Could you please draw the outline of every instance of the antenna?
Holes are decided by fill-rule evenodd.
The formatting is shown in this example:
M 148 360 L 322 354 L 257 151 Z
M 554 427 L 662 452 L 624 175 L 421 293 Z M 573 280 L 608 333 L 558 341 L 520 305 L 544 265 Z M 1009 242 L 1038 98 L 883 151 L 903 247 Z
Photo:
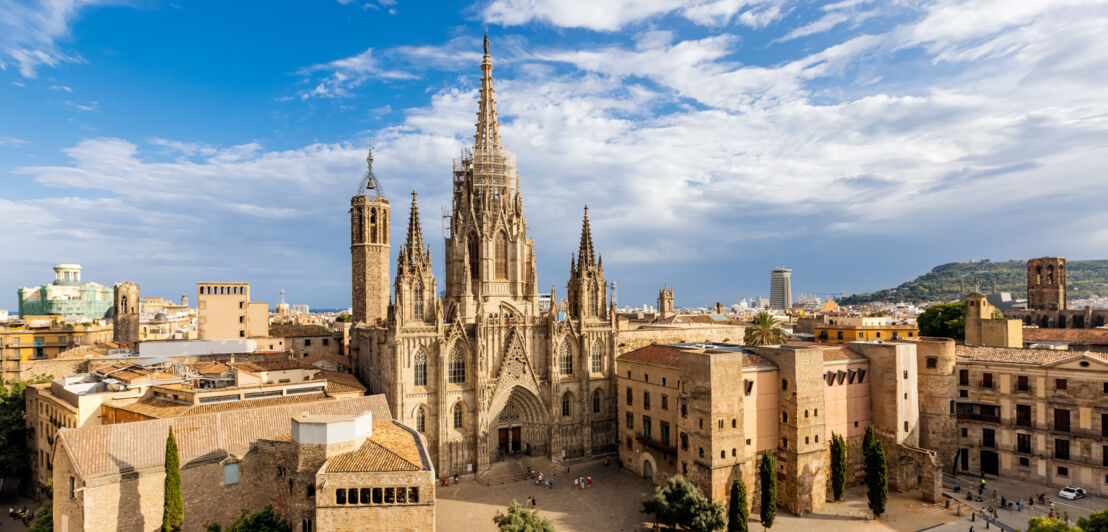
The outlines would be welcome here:
M 384 196 L 383 191 L 373 171 L 373 149 L 372 146 L 369 150 L 367 157 L 367 170 L 361 181 L 357 196 L 364 196 L 367 190 L 374 190 L 378 196 Z

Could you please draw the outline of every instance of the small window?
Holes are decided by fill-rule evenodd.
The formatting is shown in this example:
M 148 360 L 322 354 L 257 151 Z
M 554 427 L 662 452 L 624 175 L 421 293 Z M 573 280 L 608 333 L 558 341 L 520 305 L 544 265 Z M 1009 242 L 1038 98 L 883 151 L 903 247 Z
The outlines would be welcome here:
M 666 386 L 667 379 L 665 378 L 667 377 L 662 377 L 662 386 Z
M 745 440 L 745 444 L 747 445 L 751 445 L 752 440 L 748 438 Z
M 1019 465 L 1022 466 L 1028 466 L 1030 465 L 1028 457 L 1019 457 Z
M 306 491 L 306 496 L 310 498 L 315 498 L 316 488 L 314 484 L 312 484 L 307 486 Z
M 736 457 L 737 456 L 737 452 L 735 448 L 732 448 L 732 457 Z
M 782 448 L 784 449 L 788 449 L 788 438 L 782 438 Z
M 721 450 L 720 453 L 720 457 L 721 459 L 725 459 L 726 457 L 726 452 L 725 450 Z
M 926 367 L 929 369 L 933 369 L 937 368 L 937 358 L 935 357 L 927 357 L 926 360 Z
M 782 415 L 782 422 L 784 423 L 788 423 L 788 416 L 787 412 L 783 412 Z
M 395 501 L 395 489 L 391 487 L 385 487 L 384 490 L 384 504 L 393 504 Z
M 731 425 L 733 429 L 736 428 L 737 428 L 737 420 L 733 418 L 731 421 Z
M 968 429 L 966 428 L 962 428 L 961 431 L 961 437 L 968 437 Z
M 722 418 L 718 420 L 718 429 L 722 430 L 724 427 L 724 421 Z
M 361 488 L 359 492 L 359 502 L 362 504 L 371 504 L 371 488 Z
M 311 339 L 305 339 L 304 342 L 304 346 L 307 347 L 311 346 Z
M 1066 390 L 1067 388 L 1067 380 L 1065 379 L 1056 379 L 1056 389 L 1059 390 Z
M 903 426 L 904 424 L 904 430 L 905 432 L 909 432 L 909 425 L 908 421 L 904 421 Z
M 698 450 L 699 457 L 702 458 L 704 457 L 704 451 L 702 447 L 701 446 Z
M 341 505 L 346 504 L 346 489 L 341 488 L 336 490 L 336 504 Z
M 408 487 L 408 502 L 413 504 L 419 502 L 419 487 Z
M 781 383 L 782 385 L 782 390 L 784 391 L 788 390 L 788 380 L 786 379 L 782 379 Z
M 909 372 L 906 370 L 904 370 L 903 373 L 903 379 L 908 379 L 909 377 Z
M 1060 476 L 1064 477 L 1068 477 L 1068 467 L 1059 466 L 1058 468 L 1057 466 L 1057 475 Z
M 373 488 L 372 493 L 372 504 L 383 504 L 383 488 Z
M 229 463 L 224 465 L 223 470 L 223 484 L 226 485 L 236 484 L 239 480 L 239 463 Z

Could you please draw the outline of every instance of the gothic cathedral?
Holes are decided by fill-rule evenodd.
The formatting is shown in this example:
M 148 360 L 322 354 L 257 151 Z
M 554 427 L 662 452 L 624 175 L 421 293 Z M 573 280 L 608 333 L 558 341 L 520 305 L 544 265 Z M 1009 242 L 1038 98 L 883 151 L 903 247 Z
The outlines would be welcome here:
M 351 205 L 351 243 L 354 322 L 350 346 L 356 373 L 372 392 L 386 394 L 393 416 L 424 434 L 439 475 L 482 473 L 491 463 L 517 456 L 545 456 L 556 462 L 615 451 L 617 443 L 615 358 L 616 344 L 614 302 L 608 302 L 601 258 L 594 251 L 586 206 L 577 256 L 571 262 L 566 298 L 559 302 L 552 287 L 548 309 L 540 305 L 533 242 L 528 236 L 514 157 L 500 142 L 491 62 L 486 38 L 474 145 L 453 164 L 453 196 L 449 232 L 445 242 L 445 293 L 439 298 L 429 248 L 424 246 L 415 195 L 413 191 L 405 244 L 400 249 L 390 303 L 388 271 L 390 207 L 370 169 Z

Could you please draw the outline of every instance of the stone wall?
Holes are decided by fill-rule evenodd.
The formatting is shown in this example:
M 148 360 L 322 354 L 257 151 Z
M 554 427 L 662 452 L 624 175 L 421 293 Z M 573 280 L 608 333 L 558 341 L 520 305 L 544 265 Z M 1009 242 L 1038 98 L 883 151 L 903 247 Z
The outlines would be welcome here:
M 321 473 L 317 475 L 317 484 L 323 486 L 316 496 L 316 529 L 322 531 L 386 530 L 405 531 L 435 531 L 435 482 L 431 471 L 411 472 Z M 415 503 L 371 504 L 336 504 L 336 490 L 353 488 L 358 489 L 389 488 L 407 488 L 414 487 L 418 489 L 419 501 Z
M 916 343 L 917 351 L 917 366 L 919 374 L 920 434 L 919 444 L 922 448 L 936 451 L 940 466 L 944 469 L 948 469 L 958 453 L 957 424 L 953 404 L 958 394 L 955 349 L 955 341 L 947 338 L 919 338 Z
M 686 327 L 652 327 L 648 326 L 629 330 L 618 330 L 616 341 L 619 355 L 648 345 L 655 344 L 689 343 L 694 342 L 708 342 L 742 344 L 745 327 L 728 325 L 699 327 L 694 326 Z

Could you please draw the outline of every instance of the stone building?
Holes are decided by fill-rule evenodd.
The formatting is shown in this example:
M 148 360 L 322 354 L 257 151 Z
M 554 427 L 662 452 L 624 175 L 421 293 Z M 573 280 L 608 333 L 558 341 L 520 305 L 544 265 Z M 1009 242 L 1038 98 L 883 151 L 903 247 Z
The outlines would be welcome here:
M 602 260 L 594 247 L 586 208 L 577 255 L 571 262 L 565 301 L 551 294 L 551 309 L 540 312 L 534 243 L 528 236 L 519 179 L 513 156 L 500 142 L 492 73 L 493 68 L 486 39 L 474 145 L 455 162 L 449 232 L 445 242 L 445 290 L 439 299 L 429 248 L 425 247 L 413 192 L 405 243 L 400 249 L 393 282 L 394 300 L 389 304 L 387 261 L 389 209 L 370 167 L 360 194 L 351 201 L 354 316 L 357 323 L 351 333 L 351 353 L 356 373 L 373 393 L 384 394 L 397 418 L 425 436 L 437 470 L 444 474 L 483 473 L 492 463 L 508 457 L 532 455 L 559 461 L 614 451 L 616 434 L 614 394 L 615 312 L 608 302 Z M 369 189 L 378 196 L 364 196 Z
M 731 480 L 738 475 L 747 485 L 755 508 L 758 500 L 757 467 L 761 451 L 770 450 L 778 461 L 778 500 L 781 507 L 793 513 L 807 513 L 823 508 L 829 488 L 829 443 L 832 433 L 844 435 L 849 449 L 851 483 L 861 481 L 861 444 L 866 426 L 872 424 L 885 445 L 890 465 L 890 486 L 901 491 L 922 487 L 925 500 L 938 500 L 940 488 L 939 459 L 935 452 L 920 448 L 921 411 L 917 388 L 917 361 L 914 343 L 854 342 L 844 346 L 806 344 L 751 348 L 724 344 L 651 345 L 623 354 L 617 360 L 619 388 L 620 458 L 622 465 L 658 483 L 677 473 L 697 484 L 713 501 L 726 503 Z
M 917 325 L 913 322 L 893 322 L 889 318 L 873 316 L 826 316 L 815 319 L 808 318 L 805 325 L 810 326 L 815 339 L 822 343 L 833 343 L 844 344 L 856 341 L 880 341 L 910 339 L 917 337 L 919 333 Z M 799 332 L 798 327 L 794 327 L 794 333 Z
M 53 472 L 53 517 L 55 529 L 64 532 L 76 530 L 160 530 L 163 511 L 165 442 L 171 426 L 179 447 L 185 519 L 182 530 L 202 530 L 209 522 L 228 526 L 245 509 L 258 512 L 268 504 L 297 531 L 434 530 L 435 483 L 432 465 L 423 441 L 415 431 L 391 419 L 384 396 L 369 396 L 316 403 L 280 406 L 76 429 L 60 430 Z
M 1005 317 L 1021 320 L 1024 325 L 1042 328 L 1059 328 L 1088 329 L 1105 326 L 1108 322 L 1108 310 L 1103 309 L 1095 310 L 1087 306 L 1083 309 L 1069 309 L 1067 303 L 1067 278 L 1066 259 L 1061 257 L 1043 257 L 1028 260 L 1028 277 L 1027 284 L 1028 300 L 1027 309 L 1004 310 Z
M 985 296 L 975 292 L 966 297 L 964 318 L 965 330 L 965 345 L 988 347 L 1008 347 L 1019 348 L 1023 347 L 1023 323 L 1017 319 L 1006 319 L 1000 316 L 999 312 L 990 304 Z
M 940 397 L 945 395 L 956 422 L 956 430 L 950 431 L 946 422 L 934 429 L 936 439 L 925 443 L 943 451 L 944 470 L 1016 478 L 1052 486 L 1080 485 L 1091 494 L 1108 496 L 1108 356 L 1103 353 L 993 347 L 954 346 L 951 341 L 944 345 L 936 342 L 926 351 L 924 360 L 931 373 L 921 380 L 921 391 L 925 385 L 934 390 L 936 410 L 940 409 Z
M 136 343 L 140 340 L 139 328 L 140 316 L 139 305 L 140 307 L 139 285 L 131 282 L 114 284 L 114 302 L 112 314 L 114 340 L 123 342 Z
M 250 283 L 224 283 L 197 283 L 197 307 L 199 336 L 199 340 L 214 340 L 248 338 L 264 338 L 269 336 L 269 313 L 267 303 L 250 301 Z
M 667 283 L 662 290 L 659 291 L 658 302 L 658 309 L 657 320 L 662 321 L 677 315 L 674 308 L 674 295 Z
M 3 381 L 7 382 L 28 377 L 23 373 L 35 363 L 54 359 L 63 353 L 78 348 L 111 342 L 113 335 L 113 326 L 99 322 L 67 323 L 63 321 L 61 316 L 43 316 L 27 320 L 22 325 L 12 324 L 0 324 L 0 359 Z

